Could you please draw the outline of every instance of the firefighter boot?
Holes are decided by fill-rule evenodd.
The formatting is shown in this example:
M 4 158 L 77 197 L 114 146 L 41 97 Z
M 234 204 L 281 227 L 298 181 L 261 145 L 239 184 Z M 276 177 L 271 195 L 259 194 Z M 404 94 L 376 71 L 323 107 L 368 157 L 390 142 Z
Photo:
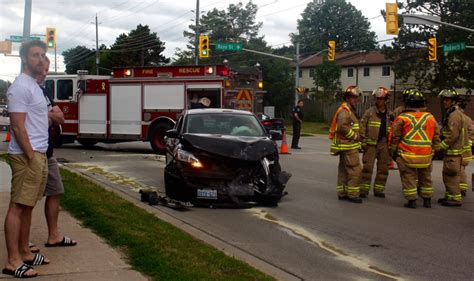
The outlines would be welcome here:
M 385 193 L 381 192 L 376 192 L 378 193 L 374 193 L 375 198 L 376 197 L 383 198 L 387 197 L 385 195 Z
M 461 190 L 460 192 L 462 197 L 466 197 L 467 193 L 466 190 Z
M 408 200 L 408 201 L 405 205 L 404 203 L 404 207 L 408 208 L 412 208 L 415 209 L 416 207 L 416 199 L 414 200 Z
M 431 198 L 423 198 L 423 206 L 426 208 L 431 208 Z
M 349 202 L 356 203 L 362 203 L 362 199 L 358 197 L 352 198 L 349 197 L 348 200 Z

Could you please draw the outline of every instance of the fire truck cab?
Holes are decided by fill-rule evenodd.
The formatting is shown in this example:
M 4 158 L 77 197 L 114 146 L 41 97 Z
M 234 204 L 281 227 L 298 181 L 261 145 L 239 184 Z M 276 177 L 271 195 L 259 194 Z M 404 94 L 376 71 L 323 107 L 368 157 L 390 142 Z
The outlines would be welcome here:
M 181 111 L 195 106 L 194 102 L 206 98 L 211 101 L 208 107 L 241 109 L 262 113 L 263 92 L 260 71 L 233 72 L 225 65 L 216 65 L 214 66 L 174 66 L 152 67 L 125 67 L 115 68 L 112 76 L 101 76 L 81 74 L 75 75 L 49 75 L 46 79 L 46 88 L 54 94 L 55 102 L 64 111 L 65 121 L 60 132 L 55 132 L 54 139 L 56 146 L 76 141 L 86 146 L 94 145 L 99 142 L 112 143 L 131 141 L 149 141 L 154 151 L 160 154 L 165 152 L 164 136 L 166 131 L 172 129 Z

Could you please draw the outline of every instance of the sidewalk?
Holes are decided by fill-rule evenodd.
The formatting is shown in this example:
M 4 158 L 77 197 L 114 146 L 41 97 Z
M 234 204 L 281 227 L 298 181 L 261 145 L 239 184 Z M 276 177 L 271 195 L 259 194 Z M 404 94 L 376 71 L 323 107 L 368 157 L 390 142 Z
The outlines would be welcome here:
M 86 228 L 82 228 L 78 221 L 69 215 L 66 211 L 60 210 L 59 217 L 59 230 L 61 234 L 66 235 L 77 241 L 78 245 L 74 247 L 69 247 L 45 248 L 44 244 L 47 238 L 47 229 L 44 214 L 44 199 L 37 204 L 34 210 L 33 215 L 31 233 L 31 241 L 41 249 L 41 253 L 51 260 L 51 265 L 34 266 L 41 276 L 29 280 L 122 280 L 126 281 L 149 280 L 141 274 L 131 269 L 118 251 L 110 247 L 99 237 Z M 3 269 L 6 258 L 6 249 L 4 235 L 4 219 L 8 207 L 10 196 L 10 186 L 11 174 L 10 167 L 4 162 L 0 160 L 0 220 L 1 224 L 0 243 L 0 265 Z M 0 273 L 0 280 L 19 280 Z

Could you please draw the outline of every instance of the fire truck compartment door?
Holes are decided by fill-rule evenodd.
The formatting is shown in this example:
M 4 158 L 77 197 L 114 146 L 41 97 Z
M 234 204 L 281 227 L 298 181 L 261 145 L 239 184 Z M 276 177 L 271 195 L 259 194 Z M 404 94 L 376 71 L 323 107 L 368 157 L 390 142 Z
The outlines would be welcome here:
M 79 102 L 79 134 L 106 134 L 106 95 L 100 94 L 102 95 L 81 95 Z
M 144 85 L 144 109 L 151 109 L 174 110 L 183 110 L 185 101 L 184 88 L 184 84 L 170 84 L 158 85 Z
M 111 126 L 110 130 L 111 134 L 132 135 L 137 135 L 141 134 L 141 117 L 142 109 L 141 86 L 140 84 L 135 84 L 133 85 L 110 85 L 110 122 Z

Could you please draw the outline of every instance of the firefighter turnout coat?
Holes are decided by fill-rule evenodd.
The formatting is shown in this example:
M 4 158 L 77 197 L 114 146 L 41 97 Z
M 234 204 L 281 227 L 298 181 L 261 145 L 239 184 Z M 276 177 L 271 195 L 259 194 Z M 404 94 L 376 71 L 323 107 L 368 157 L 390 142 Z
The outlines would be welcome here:
M 363 164 L 362 176 L 360 185 L 361 193 L 367 194 L 371 187 L 371 183 L 375 160 L 377 160 L 377 171 L 374 186 L 374 194 L 380 194 L 384 192 L 385 187 L 388 176 L 389 166 L 391 160 L 390 157 L 388 145 L 388 131 L 390 127 L 390 115 L 387 111 L 383 113 L 379 112 L 376 106 L 373 106 L 365 111 L 360 123 L 360 134 L 362 141 L 363 152 L 364 151 L 362 160 Z M 385 128 L 384 132 L 380 132 L 381 128 Z M 381 118 L 384 114 L 385 119 Z M 379 139 L 380 135 L 384 136 Z M 385 125 L 381 123 L 385 121 Z
M 392 155 L 395 158 L 400 171 L 400 175 L 402 183 L 404 195 L 407 200 L 413 200 L 417 198 L 417 185 L 420 185 L 420 195 L 424 198 L 431 198 L 433 191 L 431 176 L 431 165 L 434 147 L 439 144 L 439 130 L 435 119 L 431 113 L 408 108 L 398 116 L 394 121 L 392 127 L 392 135 L 390 147 Z
M 456 104 L 447 110 L 445 118 L 443 121 L 442 138 L 443 139 L 439 145 L 439 148 L 444 151 L 443 164 L 443 179 L 446 189 L 445 198 L 449 204 L 457 205 L 461 203 L 462 199 L 460 191 L 461 173 L 461 168 L 463 160 L 463 154 L 466 154 L 468 149 L 470 149 L 469 134 L 469 127 L 470 125 L 465 114 L 463 114 Z
M 338 173 L 337 192 L 339 197 L 343 197 L 347 196 L 351 198 L 359 198 L 359 185 L 362 167 L 361 167 L 358 150 L 359 150 L 361 146 L 359 139 L 359 122 L 354 110 L 348 103 L 343 102 L 336 112 L 332 120 L 329 137 L 332 142 L 331 145 L 331 155 L 339 155 L 340 159 L 339 162 Z

